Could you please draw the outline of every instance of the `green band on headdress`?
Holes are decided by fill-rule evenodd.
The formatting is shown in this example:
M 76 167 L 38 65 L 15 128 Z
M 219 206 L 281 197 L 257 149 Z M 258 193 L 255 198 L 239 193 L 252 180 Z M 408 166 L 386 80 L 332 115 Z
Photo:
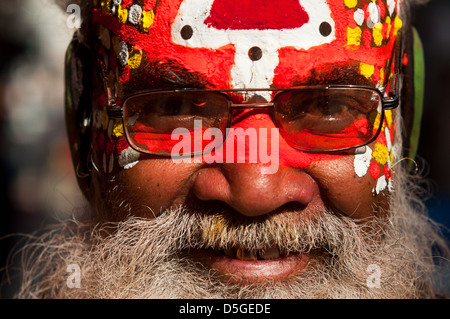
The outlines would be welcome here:
M 413 27 L 413 43 L 414 65 L 414 91 L 415 95 L 414 104 L 414 115 L 413 124 L 410 136 L 410 146 L 409 157 L 414 159 L 417 153 L 418 146 L 420 134 L 420 129 L 423 110 L 424 94 L 425 68 L 424 56 L 422 43 L 419 36 L 417 30 Z

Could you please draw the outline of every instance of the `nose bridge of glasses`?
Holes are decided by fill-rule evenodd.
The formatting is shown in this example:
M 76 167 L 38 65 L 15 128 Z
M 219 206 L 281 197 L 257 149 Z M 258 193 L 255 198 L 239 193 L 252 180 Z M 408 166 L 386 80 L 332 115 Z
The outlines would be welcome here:
M 242 93 L 237 93 L 243 98 L 241 103 L 233 103 L 231 104 L 231 108 L 237 109 L 256 108 L 270 108 L 274 106 L 273 102 L 267 100 L 263 95 L 259 93 L 259 90 L 255 92 L 253 91 L 242 91 Z
M 275 105 L 271 102 L 269 103 L 247 103 L 233 104 L 232 103 L 231 108 L 237 109 L 241 109 L 260 108 L 270 108 L 274 106 Z

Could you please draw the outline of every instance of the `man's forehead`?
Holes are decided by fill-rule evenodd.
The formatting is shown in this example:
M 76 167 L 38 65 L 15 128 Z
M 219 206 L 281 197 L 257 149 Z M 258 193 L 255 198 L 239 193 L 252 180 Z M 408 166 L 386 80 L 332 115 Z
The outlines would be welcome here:
M 150 88 L 167 81 L 167 86 L 196 86 L 222 88 L 250 88 L 287 87 L 314 82 L 351 82 L 363 77 L 375 86 L 385 85 L 397 33 L 403 23 L 398 15 L 401 0 L 242 0 L 238 1 L 228 0 L 115 0 L 94 2 L 93 20 L 99 24 L 99 33 L 103 46 L 100 50 L 106 56 L 114 75 L 118 77 L 125 90 L 142 77 L 148 79 Z M 335 69 L 347 70 L 344 74 Z M 332 73 L 342 77 L 333 78 Z M 347 78 L 341 75 L 348 74 Z

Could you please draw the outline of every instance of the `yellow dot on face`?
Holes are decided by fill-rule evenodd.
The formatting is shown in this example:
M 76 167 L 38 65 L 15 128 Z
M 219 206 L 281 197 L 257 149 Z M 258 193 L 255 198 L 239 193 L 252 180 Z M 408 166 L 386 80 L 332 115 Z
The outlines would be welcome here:
M 392 123 L 392 111 L 390 110 L 386 110 L 385 113 L 386 122 L 388 127 L 390 128 Z
M 389 153 L 387 146 L 379 143 L 376 143 L 373 150 L 372 156 L 378 164 L 384 165 L 386 164 L 390 154 Z
M 391 20 L 389 16 L 387 17 L 386 18 L 385 24 L 386 22 L 387 24 L 387 31 L 386 36 L 388 40 L 390 38 L 390 34 L 392 26 Z
M 109 12 L 111 10 L 110 3 L 112 1 L 107 1 L 103 0 L 102 2 L 101 0 L 101 6 L 103 11 L 105 12 Z
M 128 65 L 129 65 L 131 69 L 135 69 L 139 67 L 141 63 L 142 59 L 142 50 L 138 51 L 137 50 L 133 50 L 131 55 L 128 61 Z
M 122 138 L 120 137 L 124 136 L 124 131 L 122 121 L 118 120 L 114 125 L 113 131 L 113 135 L 118 138 Z
M 118 10 L 117 12 L 119 21 L 123 23 L 124 25 L 126 22 L 128 17 L 128 13 L 127 9 L 123 8 L 122 5 L 120 5 L 118 6 Z
M 143 16 L 141 20 L 141 26 L 144 32 L 148 32 L 149 27 L 153 24 L 154 18 L 154 12 L 152 11 L 143 11 Z
M 344 0 L 346 7 L 350 8 L 354 8 L 357 4 L 357 0 L 346 0 L 345 1 Z
M 373 39 L 376 46 L 381 46 L 382 44 L 383 39 L 382 30 L 382 23 L 378 23 L 374 25 L 373 30 Z
M 366 64 L 361 62 L 360 69 L 361 74 L 367 78 L 369 78 L 373 75 L 375 68 L 373 65 Z
M 382 69 L 381 67 L 380 72 L 380 80 L 382 87 L 384 84 L 385 72 L 383 67 Z
M 360 28 L 358 27 L 352 28 L 348 27 L 347 30 L 347 35 L 348 45 L 360 45 L 361 43 L 361 38 L 362 32 Z
M 373 123 L 373 127 L 378 129 L 378 128 L 380 124 L 381 114 L 375 111 L 374 111 L 370 113 L 369 118 L 370 123 Z
M 394 34 L 396 37 L 398 32 L 402 27 L 402 21 L 397 15 L 394 21 Z

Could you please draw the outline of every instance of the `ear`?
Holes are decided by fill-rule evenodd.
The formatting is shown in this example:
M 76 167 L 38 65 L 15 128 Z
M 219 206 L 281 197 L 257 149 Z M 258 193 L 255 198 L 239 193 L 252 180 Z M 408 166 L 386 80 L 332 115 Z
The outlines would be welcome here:
M 73 164 L 75 170 L 78 183 L 84 195 L 89 199 L 91 180 L 91 169 L 90 165 L 91 147 L 90 131 L 92 119 L 92 106 L 91 102 L 92 80 L 92 55 L 90 50 L 78 40 L 76 33 L 66 52 L 65 67 L 65 111 L 66 125 Z

